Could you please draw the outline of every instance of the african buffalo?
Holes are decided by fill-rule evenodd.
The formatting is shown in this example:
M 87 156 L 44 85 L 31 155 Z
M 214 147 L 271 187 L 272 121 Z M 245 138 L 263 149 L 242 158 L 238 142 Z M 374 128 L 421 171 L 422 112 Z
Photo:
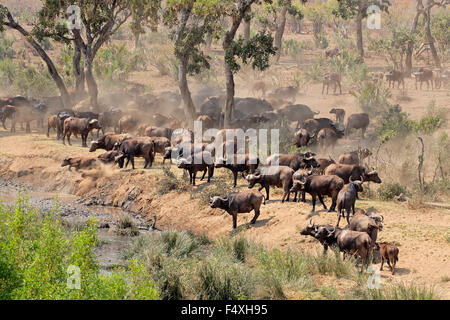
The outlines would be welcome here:
M 337 203 L 338 219 L 336 225 L 338 228 L 341 217 L 344 217 L 344 210 L 347 214 L 347 223 L 350 224 L 349 218 L 350 214 L 350 211 L 353 211 L 353 214 L 355 214 L 355 204 L 357 197 L 358 192 L 362 192 L 363 190 L 362 183 L 363 185 L 363 179 L 353 181 L 350 176 L 350 182 L 345 185 L 340 191 L 337 198 Z
M 264 197 L 261 192 L 254 190 L 247 190 L 239 192 L 231 193 L 223 197 L 211 197 L 210 202 L 210 208 L 219 208 L 224 210 L 230 214 L 233 218 L 233 229 L 236 229 L 237 225 L 237 213 L 248 213 L 253 210 L 255 214 L 250 224 L 255 224 L 257 219 L 260 214 L 260 208 L 263 201 Z
M 69 157 L 64 159 L 60 167 L 69 166 L 69 170 L 70 172 L 73 166 L 77 172 L 80 169 L 84 169 L 89 168 L 96 164 L 97 160 L 96 158 L 88 157 Z
M 368 126 L 370 122 L 368 113 L 360 113 L 358 114 L 353 114 L 348 117 L 347 121 L 347 125 L 345 131 L 345 135 L 348 136 L 351 132 L 352 129 L 361 129 L 362 131 L 362 137 L 364 140 L 364 136 Z
M 123 168 L 124 164 L 124 160 L 126 157 L 127 161 L 125 166 L 126 168 L 131 160 L 132 169 L 135 169 L 134 162 L 134 157 L 143 157 L 145 161 L 144 169 L 151 167 L 154 160 L 154 143 L 152 139 L 148 137 L 134 137 L 127 139 L 123 140 L 118 150 L 120 155 L 116 158 L 116 162 L 118 162 L 120 168 Z
M 230 160 L 232 161 L 227 161 L 227 159 L 216 159 L 215 168 L 226 168 L 233 172 L 234 183 L 232 187 L 236 187 L 237 183 L 237 177 L 239 172 L 248 174 L 250 173 L 254 173 L 260 163 L 258 158 L 249 154 L 235 154 Z
M 290 188 L 290 192 L 294 192 L 303 191 L 310 194 L 312 198 L 312 212 L 316 211 L 315 210 L 316 198 L 318 197 L 323 206 L 325 210 L 327 209 L 322 196 L 326 195 L 332 197 L 332 203 L 328 211 L 330 212 L 335 210 L 337 197 L 339 192 L 344 186 L 344 181 L 337 176 L 321 176 L 313 175 L 308 177 L 304 180 L 295 180 L 291 189 Z
M 119 148 L 121 143 L 126 139 L 133 137 L 132 135 L 128 134 L 106 134 L 96 141 L 91 142 L 91 146 L 89 151 L 92 152 L 96 151 L 98 149 L 103 149 L 107 151 L 108 151 Z
M 332 108 L 329 113 L 331 114 L 335 114 L 337 124 L 338 123 L 344 124 L 345 115 L 346 113 L 344 109 L 336 108 Z
M 248 188 L 253 188 L 256 183 L 260 184 L 259 192 L 265 187 L 267 198 L 266 196 L 266 200 L 269 200 L 269 187 L 271 186 L 282 187 L 284 192 L 282 199 L 283 203 L 287 196 L 287 201 L 289 201 L 289 197 L 290 195 L 289 190 L 292 185 L 292 177 L 294 173 L 294 170 L 286 166 L 266 166 L 264 167 L 258 168 L 254 174 L 249 174 L 246 178 L 249 184 Z
M 358 148 L 358 150 L 353 151 L 341 154 L 339 157 L 338 162 L 340 164 L 348 164 L 361 165 L 363 160 L 368 157 L 372 155 L 372 153 L 369 149 L 365 148 Z
M 177 166 L 178 168 L 187 170 L 189 172 L 190 180 L 190 184 L 195 185 L 195 181 L 197 172 L 203 171 L 203 175 L 201 179 L 202 181 L 208 171 L 208 176 L 207 180 L 208 184 L 214 173 L 214 165 L 213 158 L 210 152 L 206 151 L 201 151 L 189 156 L 186 158 L 181 158 L 177 160 Z
M 362 176 L 364 181 L 367 182 L 381 183 L 382 182 L 378 175 L 378 174 L 375 170 L 368 172 L 366 168 L 356 165 L 336 164 L 332 164 L 327 167 L 325 171 L 325 175 L 336 175 L 343 179 L 345 183 L 349 183 L 349 178 L 351 177 L 353 181 L 358 179 Z
M 336 241 L 331 237 L 324 237 L 320 239 L 317 239 L 315 236 L 319 229 L 320 228 L 324 228 L 330 231 L 331 231 L 335 228 L 331 225 L 314 225 L 316 224 L 312 222 L 312 218 L 309 223 L 299 234 L 303 235 L 307 236 L 308 235 L 313 237 L 318 240 L 323 246 L 324 249 L 323 254 L 326 254 L 328 247 L 332 246 L 336 246 Z
M 322 94 L 324 93 L 325 86 L 328 94 L 330 85 L 333 85 L 334 89 L 333 90 L 333 94 L 337 93 L 336 92 L 337 87 L 339 87 L 340 94 L 342 94 L 341 82 L 341 78 L 340 74 L 334 72 L 330 73 L 327 73 L 323 75 L 323 78 L 322 83 L 323 81 Z
M 305 154 L 274 154 L 269 156 L 266 161 L 267 166 L 275 165 L 282 166 L 287 166 L 295 171 L 302 168 L 306 168 L 311 167 L 315 168 L 319 167 L 319 163 L 314 158 L 315 154 L 309 152 Z
M 381 263 L 380 271 L 382 271 L 384 262 L 386 260 L 391 270 L 393 276 L 395 273 L 395 266 L 398 261 L 398 257 L 399 251 L 398 247 L 390 243 L 384 242 L 378 242 L 375 244 L 375 248 L 374 250 L 380 251 Z

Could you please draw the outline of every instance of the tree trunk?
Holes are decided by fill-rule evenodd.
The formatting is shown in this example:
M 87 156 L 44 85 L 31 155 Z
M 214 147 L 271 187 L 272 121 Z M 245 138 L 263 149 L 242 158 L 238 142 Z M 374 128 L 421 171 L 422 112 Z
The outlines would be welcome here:
M 362 26 L 363 12 L 363 8 L 361 7 L 359 7 L 357 16 L 356 17 L 356 23 L 357 43 L 357 47 L 359 54 L 364 61 L 364 56 L 363 39 Z
M 75 78 L 75 96 L 77 100 L 82 97 L 84 96 L 85 90 L 85 75 L 84 70 L 81 65 L 81 60 L 82 54 L 81 49 L 78 44 L 74 43 L 74 49 L 73 66 L 73 70 Z
M 279 22 L 277 26 L 277 28 L 274 39 L 274 47 L 278 48 L 277 49 L 277 52 L 275 57 L 275 61 L 278 62 L 281 56 L 282 42 L 282 38 L 284 33 L 286 22 L 287 5 L 284 5 L 281 10 L 279 18 Z
M 206 50 L 211 50 L 211 47 L 213 38 L 211 33 L 207 33 L 206 35 L 205 42 Z
M 426 33 L 427 41 L 430 47 L 430 51 L 431 51 L 434 62 L 436 68 L 441 68 L 441 62 L 438 54 L 434 44 L 434 39 L 432 35 L 430 27 L 431 21 L 431 9 L 432 8 L 428 7 L 424 14 L 425 16 L 425 29 Z
M 247 44 L 250 39 L 250 20 L 248 21 L 244 20 L 243 24 L 244 28 L 244 44 Z
M 193 122 L 195 119 L 196 110 L 192 99 L 187 80 L 187 76 L 188 58 L 184 56 L 177 56 L 178 64 L 178 82 L 181 96 L 182 96 L 184 108 L 185 113 L 187 122 L 189 127 L 193 128 Z M 176 45 L 178 45 L 177 42 L 181 39 L 183 35 L 189 18 L 191 13 L 192 6 L 182 10 L 182 16 L 178 27 L 176 33 Z
M 410 75 L 411 77 L 412 65 L 412 59 L 414 42 L 413 41 L 409 41 L 407 46 L 405 62 L 405 75 L 409 77 Z M 418 10 L 415 15 L 413 20 L 410 34 L 411 36 L 415 34 L 419 18 L 421 13 L 418 8 Z
M 47 54 L 42 48 L 23 27 L 16 23 L 12 16 L 7 8 L 0 4 L 0 9 L 4 9 L 6 13 L 6 20 L 3 21 L 3 24 L 11 28 L 16 30 L 22 34 L 25 38 L 28 43 L 36 50 L 38 54 L 41 58 L 46 64 L 49 72 L 52 78 L 55 82 L 59 90 L 64 107 L 67 108 L 71 107 L 71 101 L 66 87 L 55 66 L 50 58 Z
M 139 46 L 140 34 L 139 32 L 135 34 L 134 37 L 134 50 L 137 50 Z
M 98 96 L 98 88 L 93 73 L 93 65 L 94 55 L 92 54 L 92 50 L 91 48 L 87 48 L 85 55 L 85 69 L 86 81 L 90 98 L 90 103 L 94 111 L 99 111 L 98 102 L 97 100 Z
M 179 59 L 179 63 L 178 78 L 180 93 L 182 97 L 183 101 L 185 114 L 189 127 L 193 129 L 193 122 L 195 119 L 196 111 L 191 95 L 188 85 L 187 78 L 187 63 L 186 59 Z

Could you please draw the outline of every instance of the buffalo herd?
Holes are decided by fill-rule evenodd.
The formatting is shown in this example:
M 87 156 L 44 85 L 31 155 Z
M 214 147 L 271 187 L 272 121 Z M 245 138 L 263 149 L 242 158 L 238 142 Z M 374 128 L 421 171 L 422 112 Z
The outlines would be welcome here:
M 79 170 L 102 164 L 113 164 L 125 169 L 129 163 L 135 170 L 135 157 L 143 157 L 145 170 L 153 166 L 156 154 L 160 154 L 163 161 L 175 162 L 178 168 L 188 171 L 190 184 L 196 185 L 197 173 L 202 173 L 201 181 L 207 176 L 207 183 L 213 178 L 215 169 L 226 169 L 232 172 L 234 188 L 240 175 L 247 181 L 249 190 L 211 197 L 209 207 L 223 209 L 233 217 L 233 228 L 237 228 L 237 213 L 255 212 L 250 224 L 255 224 L 263 205 L 268 200 L 270 187 L 281 188 L 283 192 L 281 202 L 289 201 L 292 193 L 294 202 L 299 201 L 306 202 L 306 193 L 311 196 L 312 212 L 316 210 L 317 197 L 325 210 L 338 212 L 336 225 L 316 225 L 312 221 L 299 233 L 314 237 L 323 245 L 325 253 L 329 247 L 336 247 L 346 255 L 354 255 L 362 259 L 364 265 L 373 251 L 379 249 L 382 263 L 386 260 L 394 273 L 399 250 L 392 244 L 376 242 L 378 232 L 382 230 L 383 217 L 354 209 L 359 193 L 363 191 L 363 185 L 370 182 L 378 184 L 382 182 L 377 172 L 364 164 L 364 160 L 373 154 L 367 147 L 340 154 L 337 163 L 331 157 L 321 158 L 314 152 L 280 153 L 270 154 L 264 162 L 250 151 L 248 140 L 238 141 L 234 130 L 272 125 L 281 119 L 290 121 L 292 145 L 301 148 L 316 148 L 321 154 L 334 149 L 338 139 L 349 138 L 353 130 L 361 130 L 362 139 L 370 123 L 369 116 L 363 113 L 349 115 L 344 126 L 345 110 L 334 108 L 329 113 L 335 115 L 335 121 L 328 118 L 315 117 L 319 114 L 305 105 L 288 103 L 276 109 L 266 100 L 251 98 L 235 98 L 235 122 L 231 124 L 232 129 L 222 129 L 209 141 L 194 141 L 194 133 L 189 129 L 180 129 L 183 116 L 173 107 L 169 113 L 157 108 L 158 103 L 176 100 L 172 95 L 166 95 L 152 99 L 141 97 L 135 100 L 135 104 L 144 103 L 150 104 L 156 111 L 145 121 L 143 116 L 114 107 L 98 113 L 51 107 L 44 102 L 20 97 L 0 99 L 1 121 L 6 130 L 6 120 L 11 119 L 11 132 L 15 131 L 16 123 L 26 124 L 26 131 L 30 132 L 30 122 L 35 120 L 42 126 L 47 123 L 47 138 L 51 129 L 56 130 L 56 138 L 71 145 L 71 136 L 81 136 L 81 147 L 88 147 L 87 138 L 91 136 L 90 153 L 100 149 L 106 151 L 97 157 L 74 157 L 64 159 L 62 165 Z M 221 107 L 222 97 L 205 97 L 196 118 L 203 124 L 203 129 L 218 128 L 222 119 Z M 296 87 L 281 88 L 272 95 L 285 97 L 295 101 Z M 328 73 L 326 83 L 340 88 L 340 78 Z M 253 86 L 253 91 L 265 94 L 266 87 L 260 84 Z M 347 221 L 347 227 L 339 227 L 341 216 Z M 397 75 L 392 74 L 388 79 L 399 82 Z M 325 203 L 325 197 L 331 197 L 329 209 Z M 105 133 L 110 128 L 114 133 Z M 228 137 L 231 130 L 233 138 Z M 258 184 L 258 190 L 253 189 Z

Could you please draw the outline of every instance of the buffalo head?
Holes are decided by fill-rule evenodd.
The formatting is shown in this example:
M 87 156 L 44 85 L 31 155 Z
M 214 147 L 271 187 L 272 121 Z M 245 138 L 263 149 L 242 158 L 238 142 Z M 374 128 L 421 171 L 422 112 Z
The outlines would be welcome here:
M 376 183 L 383 183 L 378 175 L 377 171 L 374 170 L 364 174 L 364 181 L 370 181 Z
M 302 235 L 309 235 L 314 237 L 319 227 L 320 226 L 316 226 L 314 222 L 312 222 L 312 218 L 309 223 L 300 233 Z
M 254 173 L 256 174 L 251 174 L 246 176 L 245 178 L 249 183 L 249 188 L 253 188 L 256 183 L 260 180 L 261 176 L 262 175 L 258 174 Z
M 209 204 L 211 208 L 221 208 L 223 209 L 228 208 L 229 198 L 228 196 L 222 197 L 217 196 L 213 197 L 211 195 Z

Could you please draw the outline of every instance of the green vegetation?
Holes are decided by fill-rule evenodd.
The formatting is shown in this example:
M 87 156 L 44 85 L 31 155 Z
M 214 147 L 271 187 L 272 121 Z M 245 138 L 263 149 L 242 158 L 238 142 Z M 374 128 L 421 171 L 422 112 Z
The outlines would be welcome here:
M 379 188 L 377 191 L 378 195 L 381 199 L 385 201 L 394 200 L 396 196 L 398 196 L 403 193 L 405 196 L 410 195 L 406 187 L 398 183 L 383 183 Z
M 57 205 L 50 213 L 41 213 L 30 207 L 29 203 L 23 195 L 18 198 L 14 207 L 8 208 L 0 205 L 0 275 L 0 299 L 97 299 L 159 299 L 159 292 L 156 285 L 145 270 L 143 263 L 135 259 L 130 260 L 125 270 L 115 270 L 110 275 L 100 273 L 98 264 L 94 256 L 94 250 L 98 242 L 96 232 L 97 224 L 95 220 L 89 220 L 81 231 L 75 232 L 67 232 L 57 214 L 58 209 Z M 68 284 L 76 284 L 76 271 L 79 267 L 80 283 L 80 289 L 71 289 Z

